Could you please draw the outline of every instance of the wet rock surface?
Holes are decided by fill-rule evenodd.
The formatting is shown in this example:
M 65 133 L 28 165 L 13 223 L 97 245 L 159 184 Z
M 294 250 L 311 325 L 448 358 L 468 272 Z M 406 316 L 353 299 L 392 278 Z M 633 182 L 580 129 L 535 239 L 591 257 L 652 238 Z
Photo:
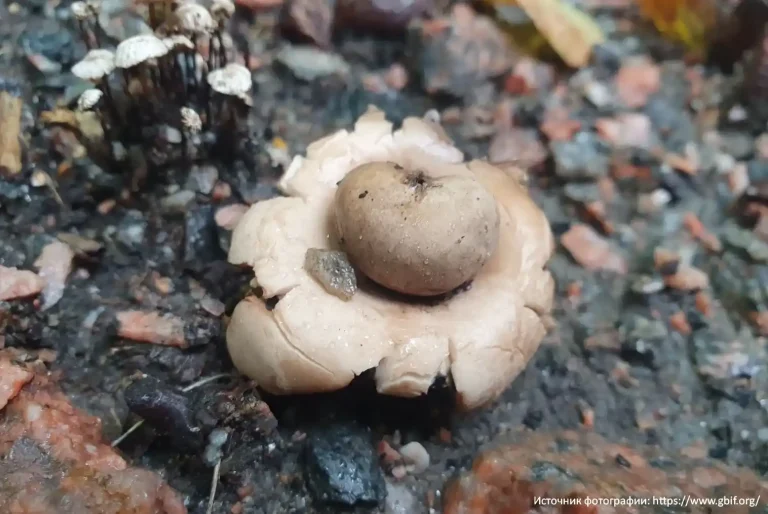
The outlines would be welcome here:
M 0 508 L 4 512 L 46 512 L 88 514 L 133 512 L 139 514 L 186 514 L 187 510 L 178 495 L 157 475 L 145 469 L 129 467 L 123 458 L 102 440 L 100 420 L 75 408 L 50 378 L 44 364 L 39 360 L 21 364 L 10 363 L 16 356 L 8 351 L 0 351 L 0 362 L 5 366 L 0 383 L 3 391 L 11 378 L 16 377 L 15 393 L 0 411 Z M 18 376 L 22 374 L 32 381 L 19 387 Z
M 340 426 L 322 428 L 309 435 L 305 457 L 306 461 L 305 474 L 308 486 L 316 501 L 323 504 L 340 505 L 349 507 L 359 505 L 375 506 L 383 501 L 386 493 L 384 478 L 372 445 L 371 435 L 369 431 L 359 426 Z
M 665 455 L 650 449 L 640 453 L 634 449 L 608 442 L 594 433 L 564 432 L 552 434 L 518 434 L 519 441 L 486 451 L 476 459 L 471 470 L 454 481 L 446 491 L 443 504 L 445 514 L 497 514 L 513 512 L 527 512 L 543 504 L 551 505 L 552 512 L 599 512 L 605 510 L 618 513 L 641 512 L 707 512 L 714 507 L 694 506 L 694 500 L 711 499 L 721 502 L 716 510 L 731 513 L 763 512 L 766 504 L 765 496 L 768 486 L 760 477 L 745 469 L 730 468 L 722 463 L 687 457 Z M 588 499 L 624 500 L 625 505 L 600 505 L 588 503 Z

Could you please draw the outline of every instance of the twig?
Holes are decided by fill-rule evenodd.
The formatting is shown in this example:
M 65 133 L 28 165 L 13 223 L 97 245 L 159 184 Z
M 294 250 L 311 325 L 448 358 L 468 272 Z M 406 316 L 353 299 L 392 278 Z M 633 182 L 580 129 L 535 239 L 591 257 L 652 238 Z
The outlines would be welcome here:
M 194 389 L 202 386 L 221 378 L 229 377 L 232 375 L 225 373 L 223 373 L 204 378 L 182 389 L 183 392 L 188 392 Z M 141 419 L 134 424 L 130 428 L 111 443 L 111 447 L 116 447 L 132 433 L 142 426 L 145 420 Z
M 132 433 L 142 426 L 145 420 L 141 419 L 134 424 L 130 428 L 111 443 L 111 447 L 115 447 L 121 443 L 124 440 Z
M 216 491 L 220 476 L 221 457 L 217 461 L 213 471 L 213 475 L 210 493 L 208 505 L 206 512 L 206 514 L 211 514 L 213 510 L 214 503 Z

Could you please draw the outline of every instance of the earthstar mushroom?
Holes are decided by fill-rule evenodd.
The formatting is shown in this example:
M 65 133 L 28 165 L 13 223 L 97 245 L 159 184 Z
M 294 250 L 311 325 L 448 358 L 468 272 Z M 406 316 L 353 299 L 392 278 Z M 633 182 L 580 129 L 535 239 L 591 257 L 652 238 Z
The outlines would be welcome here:
M 476 408 L 497 398 L 527 363 L 544 336 L 554 291 L 553 279 L 545 267 L 555 247 L 547 219 L 518 181 L 502 170 L 480 160 L 464 162 L 463 154 L 422 119 L 409 118 L 395 131 L 382 112 L 370 107 L 351 131 L 341 130 L 309 145 L 306 156 L 296 156 L 278 184 L 287 196 L 255 203 L 235 227 L 229 254 L 230 263 L 251 266 L 261 295 L 247 297 L 235 307 L 227 332 L 227 345 L 235 367 L 274 394 L 313 393 L 341 389 L 366 370 L 375 369 L 376 389 L 383 394 L 411 397 L 426 393 L 436 377 L 450 375 L 456 391 L 460 408 Z M 478 183 L 495 199 L 498 216 L 497 246 L 472 279 L 471 287 L 457 289 L 452 294 L 425 302 L 407 298 L 363 280 L 348 300 L 331 293 L 305 269 L 305 257 L 309 249 L 339 250 L 333 211 L 340 182 L 360 165 L 393 162 L 408 170 L 423 170 L 432 177 L 462 177 Z M 402 222 L 418 225 L 417 219 Z

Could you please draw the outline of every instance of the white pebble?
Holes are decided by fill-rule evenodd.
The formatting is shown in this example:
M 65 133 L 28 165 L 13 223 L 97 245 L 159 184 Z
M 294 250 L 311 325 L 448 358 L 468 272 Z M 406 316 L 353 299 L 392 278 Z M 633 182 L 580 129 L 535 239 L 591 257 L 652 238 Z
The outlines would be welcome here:
M 399 449 L 399 452 L 403 458 L 406 464 L 409 472 L 417 474 L 426 470 L 430 464 L 430 458 L 429 454 L 422 444 L 414 441 L 405 445 Z

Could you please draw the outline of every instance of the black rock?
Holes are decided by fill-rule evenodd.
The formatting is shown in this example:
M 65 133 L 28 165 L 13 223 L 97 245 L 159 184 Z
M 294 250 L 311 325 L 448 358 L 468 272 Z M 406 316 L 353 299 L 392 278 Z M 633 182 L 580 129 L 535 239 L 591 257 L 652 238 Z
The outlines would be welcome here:
M 157 364 L 175 380 L 182 383 L 189 383 L 197 379 L 201 376 L 206 363 L 208 362 L 208 355 L 205 353 L 194 353 L 187 351 L 183 351 L 177 348 L 165 346 L 154 346 L 149 354 L 149 359 Z
M 309 437 L 306 450 L 305 475 L 308 487 L 316 501 L 326 504 L 333 504 L 351 507 L 362 505 L 375 506 L 382 502 L 386 495 L 385 481 L 376 456 L 369 431 L 358 425 L 333 425 L 317 431 Z
M 155 428 L 170 436 L 172 442 L 181 449 L 187 451 L 193 451 L 201 449 L 203 445 L 203 434 L 195 422 L 189 399 L 181 394 L 175 391 L 159 380 L 149 376 L 130 385 L 124 390 L 124 398 L 130 410 Z
M 226 258 L 219 244 L 217 228 L 214 218 L 214 208 L 210 205 L 206 205 L 187 211 L 185 222 L 184 263 L 186 268 L 194 270 L 208 262 Z

